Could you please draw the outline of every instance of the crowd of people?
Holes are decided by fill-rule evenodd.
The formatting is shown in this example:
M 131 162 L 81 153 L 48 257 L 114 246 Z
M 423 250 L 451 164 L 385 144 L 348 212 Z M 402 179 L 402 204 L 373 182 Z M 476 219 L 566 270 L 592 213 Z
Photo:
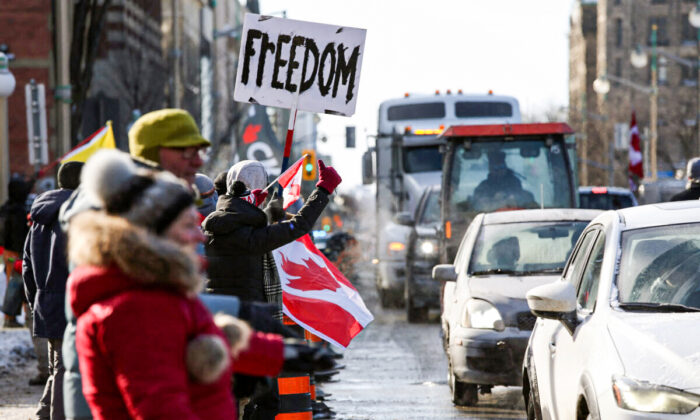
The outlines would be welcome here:
M 274 377 L 283 372 L 310 372 L 334 367 L 334 355 L 322 346 L 308 345 L 282 323 L 282 289 L 271 251 L 309 233 L 341 179 L 335 170 L 319 161 L 319 180 L 313 193 L 296 215 L 284 212 L 281 197 L 267 194 L 268 174 L 259 162 L 241 161 L 213 180 L 198 172 L 203 163 L 202 153 L 210 142 L 202 136 L 193 118 L 185 110 L 165 109 L 142 115 L 129 130 L 129 154 L 114 149 L 97 151 L 86 163 L 66 162 L 58 169 L 58 189 L 39 194 L 27 212 L 26 203 L 32 182 L 10 184 L 10 201 L 0 209 L 0 236 L 7 278 L 22 284 L 22 293 L 10 293 L 9 283 L 3 304 L 6 327 L 17 327 L 18 304 L 26 303 L 27 320 L 39 358 L 40 371 L 33 384 L 46 384 L 35 417 L 39 419 L 203 419 L 274 419 L 280 405 Z

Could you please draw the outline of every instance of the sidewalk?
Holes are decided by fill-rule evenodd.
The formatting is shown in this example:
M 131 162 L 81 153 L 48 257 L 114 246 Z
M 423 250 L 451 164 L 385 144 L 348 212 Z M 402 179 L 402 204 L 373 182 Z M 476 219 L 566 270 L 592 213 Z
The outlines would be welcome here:
M 29 386 L 27 381 L 37 373 L 36 364 L 37 362 L 28 330 L 24 328 L 18 329 L 6 329 L 0 328 L 0 419 L 7 420 L 25 420 L 32 419 L 43 390 L 43 386 Z

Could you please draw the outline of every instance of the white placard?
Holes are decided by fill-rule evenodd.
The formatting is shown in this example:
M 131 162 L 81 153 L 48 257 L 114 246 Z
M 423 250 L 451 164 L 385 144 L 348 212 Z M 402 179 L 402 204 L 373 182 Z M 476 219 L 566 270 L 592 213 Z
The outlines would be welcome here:
M 243 29 L 234 95 L 235 101 L 257 103 L 267 106 L 292 108 L 299 93 L 297 109 L 311 112 L 350 116 L 354 114 L 359 86 L 360 72 L 364 53 L 365 29 L 314 23 L 246 13 Z

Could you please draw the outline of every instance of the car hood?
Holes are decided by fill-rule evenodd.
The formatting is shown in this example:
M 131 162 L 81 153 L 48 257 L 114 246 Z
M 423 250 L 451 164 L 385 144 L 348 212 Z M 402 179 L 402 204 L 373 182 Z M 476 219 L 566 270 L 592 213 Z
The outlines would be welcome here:
M 608 329 L 625 370 L 625 375 L 631 378 L 648 382 L 696 392 L 700 389 L 700 335 L 695 334 L 700 318 L 700 313 L 647 313 L 614 311 L 608 324 Z
M 492 275 L 488 276 L 474 276 L 469 278 L 469 282 L 470 296 L 476 298 L 483 298 L 489 300 L 492 298 L 498 300 L 497 298 L 508 299 L 520 299 L 525 300 L 526 293 L 532 288 L 558 280 L 561 276 L 557 275 L 535 276 L 519 276 L 497 275 Z

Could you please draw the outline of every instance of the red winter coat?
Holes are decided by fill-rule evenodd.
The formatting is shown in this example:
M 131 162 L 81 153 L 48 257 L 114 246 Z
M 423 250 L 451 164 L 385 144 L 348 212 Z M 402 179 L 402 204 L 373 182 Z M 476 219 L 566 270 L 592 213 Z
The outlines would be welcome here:
M 90 213 L 73 218 L 70 229 L 69 256 L 78 266 L 71 274 L 68 285 L 68 298 L 74 312 L 78 318 L 76 340 L 84 393 L 95 420 L 108 419 L 237 419 L 236 406 L 231 390 L 231 349 L 224 345 L 221 359 L 202 365 L 209 357 L 196 358 L 199 353 L 194 353 L 194 365 L 187 351 L 194 339 L 204 338 L 207 343 L 223 343 L 224 335 L 208 311 L 194 294 L 201 284 L 194 259 L 178 247 L 130 225 L 121 219 Z M 250 338 L 247 350 L 240 355 L 243 362 L 234 370 L 251 374 L 272 376 L 278 374 L 283 362 L 283 344 L 280 337 L 255 333 Z M 247 343 L 235 343 L 233 352 Z M 201 382 L 209 374 L 210 383 Z

